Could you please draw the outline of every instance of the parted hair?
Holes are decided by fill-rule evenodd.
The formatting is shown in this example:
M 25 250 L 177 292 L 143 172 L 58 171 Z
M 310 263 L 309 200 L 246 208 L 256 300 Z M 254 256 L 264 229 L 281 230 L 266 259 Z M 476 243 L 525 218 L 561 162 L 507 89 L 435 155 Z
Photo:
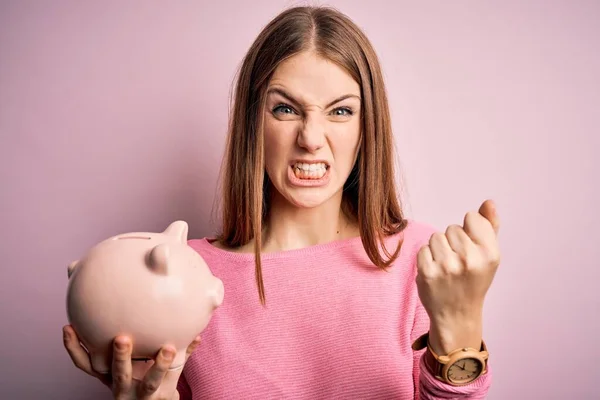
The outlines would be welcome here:
M 341 67 L 354 78 L 361 88 L 361 136 L 357 160 L 343 188 L 342 211 L 358 223 L 362 243 L 371 261 L 379 268 L 386 269 L 399 256 L 400 244 L 392 253 L 382 245 L 384 237 L 402 231 L 406 226 L 395 178 L 394 147 L 387 96 L 379 60 L 368 38 L 350 18 L 331 7 L 307 7 L 288 8 L 268 23 L 258 35 L 242 61 L 233 92 L 225 154 L 221 171 L 221 199 L 222 227 L 217 239 L 229 248 L 242 246 L 254 240 L 256 280 L 260 302 L 265 305 L 266 298 L 261 266 L 261 234 L 269 209 L 269 197 L 270 183 L 264 167 L 263 122 L 268 84 L 273 73 L 281 62 L 301 52 L 310 50 Z

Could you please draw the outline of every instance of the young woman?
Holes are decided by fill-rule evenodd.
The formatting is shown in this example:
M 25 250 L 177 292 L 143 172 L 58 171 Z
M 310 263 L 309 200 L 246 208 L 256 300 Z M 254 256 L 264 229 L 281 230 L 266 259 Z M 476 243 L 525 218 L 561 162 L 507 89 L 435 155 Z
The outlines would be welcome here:
M 264 28 L 245 57 L 237 83 L 227 145 L 222 186 L 222 231 L 218 237 L 189 241 L 227 288 L 224 302 L 205 331 L 190 346 L 184 370 L 169 370 L 173 349 L 165 347 L 142 382 L 131 379 L 131 343 L 128 337 L 115 338 L 113 376 L 100 376 L 91 369 L 88 357 L 70 326 L 65 327 L 65 345 L 75 364 L 111 387 L 116 398 L 173 399 L 286 399 L 349 398 L 413 399 L 484 398 L 492 380 L 482 336 L 482 307 L 500 260 L 497 239 L 498 219 L 492 201 L 485 201 L 477 211 L 468 212 L 463 222 L 439 233 L 427 225 L 404 219 L 394 180 L 393 138 L 383 79 L 376 54 L 362 31 L 344 15 L 328 8 L 300 7 L 284 11 Z

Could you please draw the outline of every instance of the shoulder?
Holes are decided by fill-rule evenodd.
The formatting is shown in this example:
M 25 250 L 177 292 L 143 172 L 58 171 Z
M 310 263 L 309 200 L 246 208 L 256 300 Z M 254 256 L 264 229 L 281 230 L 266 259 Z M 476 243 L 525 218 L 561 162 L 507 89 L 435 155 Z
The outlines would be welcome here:
M 405 232 L 409 233 L 412 237 L 421 239 L 425 238 L 429 239 L 432 234 L 438 231 L 436 227 L 429 223 L 424 222 L 410 219 L 408 219 L 406 229 L 405 227 Z
M 224 257 L 229 253 L 228 249 L 227 249 L 220 244 L 212 237 L 202 237 L 188 240 L 187 244 L 204 258 L 213 260 L 218 259 Z
M 431 236 L 439 230 L 429 223 L 408 219 L 407 221 L 407 225 L 402 233 L 403 246 L 407 247 L 416 254 L 419 251 L 420 247 L 428 243 L 431 237 Z
M 188 245 L 202 257 L 207 264 L 211 266 L 211 268 L 219 268 L 232 265 L 236 265 L 241 266 L 253 263 L 254 259 L 254 253 L 245 251 L 241 248 L 232 249 L 222 245 L 214 237 L 208 236 L 189 240 L 187 241 Z

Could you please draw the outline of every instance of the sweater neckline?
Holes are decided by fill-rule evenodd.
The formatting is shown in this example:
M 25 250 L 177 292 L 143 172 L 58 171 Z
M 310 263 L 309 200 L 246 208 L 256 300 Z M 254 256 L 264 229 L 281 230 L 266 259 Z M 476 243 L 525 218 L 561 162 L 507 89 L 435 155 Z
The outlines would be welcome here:
M 337 239 L 326 243 L 316 244 L 301 248 L 277 251 L 273 252 L 261 253 L 261 260 L 286 259 L 308 256 L 313 256 L 341 249 L 356 247 L 363 249 L 362 239 L 360 235 L 343 239 Z M 243 261 L 254 261 L 254 252 L 237 252 L 216 247 L 212 244 L 217 238 L 208 236 L 200 239 L 192 240 L 190 244 L 195 244 L 201 249 L 221 258 Z M 400 239 L 403 240 L 408 229 L 412 224 L 412 220 L 407 220 L 408 223 L 404 230 L 385 239 L 385 242 L 400 234 Z
M 343 239 L 337 239 L 326 243 L 316 244 L 301 248 L 261 253 L 261 260 L 295 258 L 303 256 L 313 256 L 322 253 L 355 246 L 362 246 L 362 241 L 360 235 Z M 214 237 L 204 237 L 204 238 L 192 241 L 197 243 L 202 249 L 219 256 L 230 259 L 247 261 L 254 260 L 254 252 L 237 252 L 216 247 L 212 243 L 217 239 Z

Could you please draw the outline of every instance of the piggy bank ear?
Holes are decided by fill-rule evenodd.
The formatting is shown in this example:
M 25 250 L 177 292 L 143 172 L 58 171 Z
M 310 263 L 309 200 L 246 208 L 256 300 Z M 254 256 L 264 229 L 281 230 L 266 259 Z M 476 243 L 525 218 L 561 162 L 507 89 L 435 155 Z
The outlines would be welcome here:
M 224 298 L 224 286 L 221 280 L 215 277 L 214 279 L 214 283 L 209 295 L 211 298 L 213 305 L 214 308 L 217 308 L 221 306 L 223 302 Z
M 72 262 L 68 265 L 68 278 L 70 278 L 73 273 L 79 262 L 79 260 L 76 260 Z
M 188 230 L 188 224 L 184 221 L 176 221 L 171 223 L 163 233 L 167 235 L 175 237 L 179 241 L 184 244 L 188 243 L 187 242 Z
M 169 254 L 170 256 L 169 246 L 166 244 L 159 244 L 152 249 L 149 254 L 148 267 L 157 274 L 166 275 L 168 274 L 169 266 Z

